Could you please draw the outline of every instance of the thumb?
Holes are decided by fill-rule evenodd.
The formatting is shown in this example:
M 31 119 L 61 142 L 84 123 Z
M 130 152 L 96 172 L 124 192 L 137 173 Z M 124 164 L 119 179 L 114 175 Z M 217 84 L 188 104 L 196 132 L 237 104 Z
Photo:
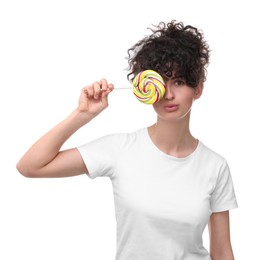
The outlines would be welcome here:
M 101 92 L 103 93 L 101 95 L 102 103 L 104 106 L 108 106 L 108 97 L 109 93 L 113 91 L 113 85 L 111 84 L 109 84 L 107 90 Z

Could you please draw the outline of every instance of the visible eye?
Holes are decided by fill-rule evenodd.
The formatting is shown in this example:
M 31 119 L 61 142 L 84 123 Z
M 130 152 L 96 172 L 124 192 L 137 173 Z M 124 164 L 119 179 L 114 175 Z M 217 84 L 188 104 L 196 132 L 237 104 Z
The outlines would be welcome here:
M 185 85 L 185 81 L 181 79 L 176 79 L 175 82 L 176 87 L 177 86 L 181 86 Z

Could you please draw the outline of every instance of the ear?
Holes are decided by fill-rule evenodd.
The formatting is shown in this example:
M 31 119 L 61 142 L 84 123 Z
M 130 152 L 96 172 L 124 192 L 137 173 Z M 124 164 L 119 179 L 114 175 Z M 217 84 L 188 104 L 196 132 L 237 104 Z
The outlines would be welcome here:
M 202 96 L 204 86 L 202 81 L 200 81 L 200 82 L 196 88 L 195 89 L 195 93 L 194 98 L 195 100 L 200 98 L 201 94 Z

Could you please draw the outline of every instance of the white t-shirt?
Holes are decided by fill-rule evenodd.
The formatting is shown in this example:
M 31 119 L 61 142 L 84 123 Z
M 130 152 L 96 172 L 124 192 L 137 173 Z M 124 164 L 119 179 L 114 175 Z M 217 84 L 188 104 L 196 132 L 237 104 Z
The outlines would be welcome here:
M 203 246 L 202 235 L 212 212 L 226 211 L 237 207 L 237 203 L 229 168 L 225 159 L 200 142 L 194 152 L 185 158 L 177 158 L 164 153 L 156 147 L 150 138 L 147 127 L 131 133 L 113 134 L 100 138 L 78 148 L 87 167 L 90 179 L 100 176 L 107 176 L 112 180 L 117 226 L 117 245 L 116 260 L 211 260 L 208 252 Z

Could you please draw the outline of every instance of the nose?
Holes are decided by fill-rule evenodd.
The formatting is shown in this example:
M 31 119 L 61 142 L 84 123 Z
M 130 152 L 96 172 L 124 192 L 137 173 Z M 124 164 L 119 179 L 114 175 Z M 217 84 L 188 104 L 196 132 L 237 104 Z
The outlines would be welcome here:
M 166 84 L 165 92 L 164 97 L 166 100 L 173 100 L 174 98 L 174 94 L 170 85 L 171 84 Z

